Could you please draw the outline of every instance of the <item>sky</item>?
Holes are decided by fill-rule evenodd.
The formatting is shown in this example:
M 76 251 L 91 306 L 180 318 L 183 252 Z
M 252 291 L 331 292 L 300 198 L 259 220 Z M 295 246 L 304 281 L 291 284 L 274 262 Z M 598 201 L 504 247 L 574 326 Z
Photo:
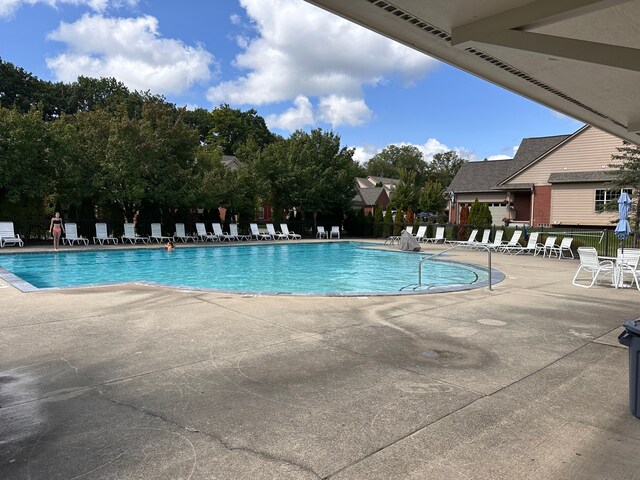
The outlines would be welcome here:
M 573 133 L 583 125 L 579 122 L 299 0 L 70 0 L 0 0 L 0 57 L 46 81 L 74 82 L 78 76 L 115 77 L 130 89 L 157 93 L 176 105 L 210 110 L 224 103 L 244 111 L 253 108 L 264 118 L 270 130 L 287 138 L 293 131 L 319 128 L 336 132 L 344 145 L 355 149 L 354 159 L 362 163 L 391 144 L 417 146 L 428 162 L 435 154 L 453 149 L 469 160 L 512 158 L 522 138 Z

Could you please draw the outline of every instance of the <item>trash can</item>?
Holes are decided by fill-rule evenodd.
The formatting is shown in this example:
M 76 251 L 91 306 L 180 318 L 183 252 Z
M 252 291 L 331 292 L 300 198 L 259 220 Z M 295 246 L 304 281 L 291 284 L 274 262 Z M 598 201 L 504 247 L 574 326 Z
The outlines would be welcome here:
M 640 320 L 630 320 L 623 323 L 625 331 L 619 335 L 618 339 L 621 344 L 629 347 L 629 407 L 632 415 L 640 419 L 640 381 L 639 376 L 640 346 Z

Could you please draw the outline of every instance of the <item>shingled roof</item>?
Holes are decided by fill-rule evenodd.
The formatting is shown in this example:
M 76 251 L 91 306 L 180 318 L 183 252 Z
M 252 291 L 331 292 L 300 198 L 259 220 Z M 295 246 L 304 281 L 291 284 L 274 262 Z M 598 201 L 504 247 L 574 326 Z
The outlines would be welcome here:
M 571 136 L 572 135 L 560 135 L 556 136 L 528 138 L 523 139 L 514 158 L 513 159 L 472 162 L 464 163 L 450 184 L 449 190 L 459 193 L 484 192 L 498 189 L 498 185 L 518 172 Z

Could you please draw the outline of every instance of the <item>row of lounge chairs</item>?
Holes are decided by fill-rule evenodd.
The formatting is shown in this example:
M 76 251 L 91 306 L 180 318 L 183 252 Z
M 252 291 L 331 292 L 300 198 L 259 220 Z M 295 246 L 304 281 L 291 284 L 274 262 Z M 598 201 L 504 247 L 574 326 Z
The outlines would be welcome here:
M 445 239 L 445 227 L 436 227 L 435 237 L 426 237 L 426 226 L 422 225 L 414 236 L 418 242 L 429 243 L 443 243 L 467 246 L 471 248 L 487 248 L 494 251 L 511 254 L 522 254 L 529 253 L 546 257 L 556 256 L 557 258 L 574 257 L 571 247 L 573 239 L 572 237 L 564 237 L 560 244 L 556 244 L 557 236 L 548 236 L 543 244 L 539 242 L 540 232 L 531 232 L 526 245 L 521 245 L 520 241 L 522 234 L 522 230 L 515 230 L 509 241 L 503 241 L 504 230 L 496 230 L 493 241 L 490 240 L 491 230 L 485 229 L 480 241 L 476 240 L 479 230 L 474 228 L 467 240 L 458 241 Z M 389 236 L 385 242 L 392 245 L 399 241 L 400 236 Z M 412 234 L 412 227 L 407 227 L 406 231 Z
M 251 234 L 239 234 L 237 224 L 230 224 L 228 232 L 224 232 L 220 223 L 212 223 L 212 232 L 207 231 L 205 223 L 196 223 L 196 235 L 187 234 L 184 223 L 176 223 L 175 235 L 169 236 L 162 234 L 162 225 L 158 223 L 151 223 L 151 235 L 147 236 L 138 235 L 135 231 L 135 225 L 131 223 L 124 223 L 124 234 L 119 238 L 108 234 L 107 223 L 95 223 L 96 234 L 93 238 L 93 244 L 118 244 L 119 240 L 124 243 L 128 242 L 132 244 L 155 242 L 161 243 L 172 241 L 248 241 L 253 239 L 258 240 L 290 240 L 301 239 L 301 235 L 289 230 L 286 223 L 280 224 L 280 231 L 276 231 L 273 224 L 267 224 L 267 233 L 261 232 L 255 223 L 250 224 Z M 15 234 L 13 222 L 0 222 L 0 248 L 9 245 L 17 245 L 21 247 L 25 244 L 19 234 Z M 70 245 L 89 245 L 89 239 L 78 234 L 77 223 L 65 223 L 65 234 L 61 239 L 63 244 Z M 324 238 L 330 238 L 325 232 Z

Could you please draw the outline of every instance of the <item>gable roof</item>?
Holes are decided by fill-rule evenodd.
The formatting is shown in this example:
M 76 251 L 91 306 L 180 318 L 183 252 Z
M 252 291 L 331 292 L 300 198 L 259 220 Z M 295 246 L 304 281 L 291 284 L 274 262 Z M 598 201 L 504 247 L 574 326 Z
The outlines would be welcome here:
M 506 180 L 573 135 L 559 135 L 555 136 L 527 138 L 523 139 L 513 159 L 470 162 L 464 163 L 450 184 L 449 190 L 458 193 L 486 192 L 498 189 L 498 185 Z

